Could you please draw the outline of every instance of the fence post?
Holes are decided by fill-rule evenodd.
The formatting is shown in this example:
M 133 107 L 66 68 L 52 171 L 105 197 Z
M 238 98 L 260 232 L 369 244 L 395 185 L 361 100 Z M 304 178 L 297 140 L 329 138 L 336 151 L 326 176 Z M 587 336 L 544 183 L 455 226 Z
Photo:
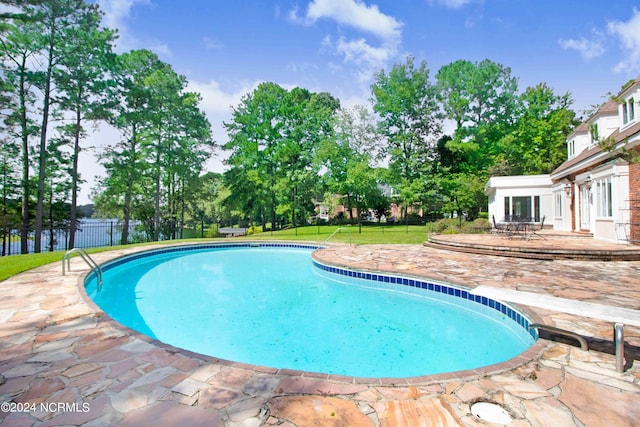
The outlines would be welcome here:
M 113 221 L 111 221 L 110 224 L 110 246 L 113 246 Z

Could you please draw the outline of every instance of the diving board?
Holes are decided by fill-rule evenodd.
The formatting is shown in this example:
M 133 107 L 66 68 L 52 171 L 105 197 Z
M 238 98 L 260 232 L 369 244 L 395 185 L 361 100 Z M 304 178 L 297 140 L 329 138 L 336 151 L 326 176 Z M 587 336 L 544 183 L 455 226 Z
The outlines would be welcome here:
M 640 327 L 640 310 L 611 306 L 595 303 L 569 299 L 523 291 L 481 285 L 470 291 L 471 294 L 482 296 L 495 300 L 531 306 L 564 313 L 612 322 L 613 324 L 614 338 L 616 350 L 616 368 L 619 373 L 624 371 L 624 334 L 623 329 L 625 324 Z

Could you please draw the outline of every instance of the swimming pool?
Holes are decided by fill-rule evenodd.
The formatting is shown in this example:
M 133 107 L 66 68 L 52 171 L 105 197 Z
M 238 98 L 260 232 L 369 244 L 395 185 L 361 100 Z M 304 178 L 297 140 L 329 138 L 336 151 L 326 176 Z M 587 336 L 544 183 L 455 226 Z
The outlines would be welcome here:
M 103 266 L 103 287 L 98 292 L 94 276 L 89 276 L 85 283 L 87 294 L 109 315 L 117 321 L 139 332 L 174 346 L 223 359 L 264 366 L 363 377 L 407 377 L 470 369 L 505 361 L 521 353 L 534 343 L 536 336 L 528 331 L 528 318 L 504 304 L 471 295 L 466 290 L 447 285 L 388 274 L 361 272 L 337 268 L 314 261 L 311 254 L 315 246 L 272 243 L 256 244 L 245 243 L 183 246 L 150 251 L 114 260 Z

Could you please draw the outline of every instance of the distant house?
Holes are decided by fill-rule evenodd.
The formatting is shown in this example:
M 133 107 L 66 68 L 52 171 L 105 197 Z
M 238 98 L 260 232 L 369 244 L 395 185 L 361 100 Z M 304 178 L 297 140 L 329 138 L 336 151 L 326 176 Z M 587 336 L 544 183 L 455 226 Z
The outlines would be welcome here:
M 514 211 L 514 203 L 524 206 L 526 196 L 531 198 L 531 205 L 526 207 L 532 214 L 527 216 L 534 217 L 538 208 L 555 230 L 589 233 L 596 239 L 614 242 L 640 244 L 640 163 L 631 163 L 612 153 L 623 148 L 630 152 L 640 152 L 640 76 L 626 86 L 616 97 L 605 104 L 585 122 L 576 128 L 567 138 L 567 160 L 549 175 L 509 177 L 491 177 L 484 190 L 489 197 L 489 213 L 498 218 Z M 615 149 L 611 151 L 603 150 L 598 143 L 607 139 Z M 506 200 L 510 200 L 509 211 Z

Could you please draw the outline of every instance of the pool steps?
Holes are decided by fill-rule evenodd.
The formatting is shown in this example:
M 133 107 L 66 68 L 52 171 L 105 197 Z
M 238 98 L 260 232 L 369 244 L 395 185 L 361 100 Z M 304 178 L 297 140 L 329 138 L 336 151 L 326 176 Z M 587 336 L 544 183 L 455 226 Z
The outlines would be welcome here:
M 96 270 L 97 284 L 97 288 L 99 292 L 102 287 L 102 270 L 100 266 L 92 259 L 84 249 L 78 248 L 73 248 L 65 253 L 62 260 L 62 275 L 65 276 L 65 260 L 67 263 L 67 270 L 70 271 L 70 259 L 73 254 L 78 254 L 89 266 L 91 268 L 90 273 Z

